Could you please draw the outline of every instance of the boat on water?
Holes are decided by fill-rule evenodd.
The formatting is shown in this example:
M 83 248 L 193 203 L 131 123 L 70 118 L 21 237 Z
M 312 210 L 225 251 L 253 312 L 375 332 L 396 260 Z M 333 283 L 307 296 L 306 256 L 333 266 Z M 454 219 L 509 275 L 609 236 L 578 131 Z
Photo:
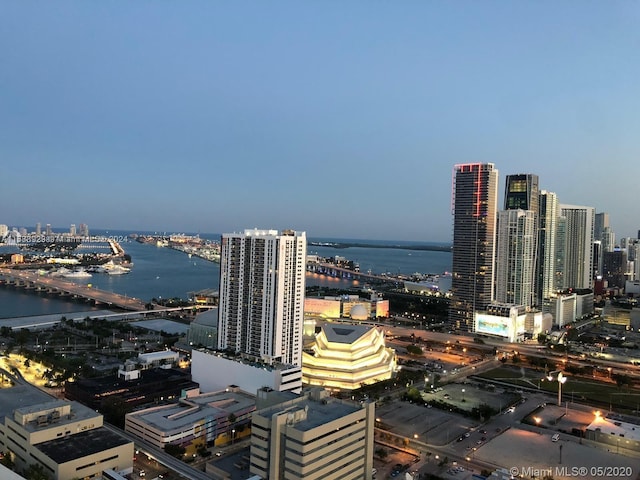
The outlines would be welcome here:
M 120 265 L 116 265 L 108 269 L 106 269 L 106 273 L 109 275 L 119 275 L 126 274 L 130 272 L 130 269 L 122 266 Z
M 439 283 L 440 279 L 439 275 L 421 274 L 415 273 L 410 280 L 404 280 L 404 288 L 409 291 L 413 291 L 420 292 L 427 291 L 436 292 L 440 290 L 440 285 Z
M 61 275 L 65 278 L 88 278 L 92 277 L 92 274 L 83 269 L 80 269 L 75 271 L 71 271 L 67 273 Z

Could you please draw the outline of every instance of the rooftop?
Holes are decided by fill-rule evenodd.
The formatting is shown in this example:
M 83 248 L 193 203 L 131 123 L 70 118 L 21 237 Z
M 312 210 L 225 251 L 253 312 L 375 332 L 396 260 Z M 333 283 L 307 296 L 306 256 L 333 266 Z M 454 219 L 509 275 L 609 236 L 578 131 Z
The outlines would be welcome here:
M 361 405 L 351 402 L 343 401 L 329 397 L 322 398 L 318 400 L 313 400 L 308 393 L 307 396 L 297 399 L 291 402 L 287 402 L 264 409 L 259 412 L 259 415 L 263 417 L 270 417 L 274 414 L 279 412 L 283 414 L 293 413 L 302 411 L 306 409 L 306 418 L 302 415 L 302 419 L 296 422 L 293 428 L 300 431 L 308 431 L 341 418 L 362 409 Z
M 213 308 L 206 311 L 197 314 L 192 324 L 196 324 L 206 326 L 218 326 L 218 308 Z
M 627 418 L 615 415 L 610 415 L 606 417 L 597 416 L 591 424 L 587 428 L 587 430 L 599 430 L 603 433 L 621 437 L 623 437 L 628 440 L 632 440 L 636 441 L 640 440 L 640 426 L 636 423 L 630 423 Z
M 226 418 L 232 413 L 237 416 L 254 409 L 256 400 L 254 396 L 239 390 L 234 391 L 222 391 L 192 396 L 180 401 L 180 403 L 161 407 L 154 407 L 129 414 L 129 416 L 136 417 L 148 425 L 163 431 L 168 431 L 176 429 L 182 430 L 186 427 L 192 426 L 206 418 Z
M 326 337 L 329 342 L 351 344 L 355 342 L 359 338 L 370 330 L 372 327 L 361 325 L 326 324 L 322 327 Z
M 91 409 L 75 401 L 66 401 L 51 399 L 52 401 L 46 403 L 20 409 L 17 410 L 24 414 L 33 413 L 45 410 L 60 407 L 66 405 L 71 405 L 70 415 L 62 415 L 57 422 L 56 425 L 62 425 L 79 421 L 95 417 L 101 417 L 102 415 Z M 25 430 L 32 432 L 40 430 L 44 427 L 38 425 L 36 421 L 31 421 L 24 425 Z M 47 423 L 46 427 L 51 427 Z
M 61 464 L 116 447 L 127 444 L 132 442 L 123 437 L 112 432 L 103 427 L 98 428 L 59 438 L 38 444 L 37 448 L 57 463 Z
M 15 409 L 30 407 L 52 401 L 56 401 L 53 397 L 38 389 L 29 385 L 17 385 L 10 388 L 0 389 L 0 423 L 6 415 L 12 416 Z

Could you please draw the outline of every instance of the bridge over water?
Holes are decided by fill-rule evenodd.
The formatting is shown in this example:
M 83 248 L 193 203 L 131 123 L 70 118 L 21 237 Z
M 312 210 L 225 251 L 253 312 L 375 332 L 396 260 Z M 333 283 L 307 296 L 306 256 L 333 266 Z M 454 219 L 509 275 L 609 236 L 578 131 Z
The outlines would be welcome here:
M 52 294 L 58 294 L 62 296 L 71 296 L 75 298 L 80 298 L 110 307 L 136 311 L 145 310 L 145 302 L 137 299 L 75 283 L 71 281 L 60 278 L 53 278 L 29 271 L 0 268 L 0 282 L 17 287 L 38 292 L 44 292 Z

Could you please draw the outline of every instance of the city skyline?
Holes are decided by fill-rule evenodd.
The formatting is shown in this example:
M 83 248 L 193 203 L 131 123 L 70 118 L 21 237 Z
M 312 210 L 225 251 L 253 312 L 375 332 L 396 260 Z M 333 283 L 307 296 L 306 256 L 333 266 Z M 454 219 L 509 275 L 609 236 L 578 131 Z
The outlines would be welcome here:
M 95 229 L 202 232 L 239 232 L 249 227 L 306 230 L 308 237 L 452 242 L 451 187 L 453 165 L 477 162 L 499 165 L 500 206 L 506 175 L 530 172 L 539 176 L 541 189 L 556 193 L 562 203 L 593 206 L 596 212 L 608 212 L 616 239 L 637 236 L 640 220 L 635 211 L 635 185 L 640 174 L 640 148 L 634 138 L 640 124 L 637 89 L 640 68 L 633 60 L 639 40 L 640 5 L 626 2 L 460 2 L 408 2 L 402 5 L 356 2 L 335 5 L 293 2 L 220 4 L 197 1 L 182 3 L 89 4 L 63 1 L 50 6 L 27 2 L 4 4 L 0 42 L 5 45 L 0 86 L 0 154 L 8 181 L 3 186 L 4 208 L 0 210 L 0 223 L 18 227 L 50 224 L 57 228 L 85 222 Z

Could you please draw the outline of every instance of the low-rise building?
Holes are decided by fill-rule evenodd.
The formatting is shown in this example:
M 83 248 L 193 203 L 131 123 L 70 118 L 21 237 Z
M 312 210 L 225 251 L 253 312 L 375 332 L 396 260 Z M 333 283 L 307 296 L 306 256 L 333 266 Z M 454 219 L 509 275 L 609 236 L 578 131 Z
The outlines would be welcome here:
M 350 390 L 359 388 L 364 385 L 374 383 L 391 378 L 397 369 L 397 361 L 395 351 L 385 345 L 384 333 L 376 328 L 360 325 L 334 324 L 325 324 L 307 351 L 303 352 L 302 367 L 303 383 L 338 390 L 346 389 Z
M 355 403 L 332 398 L 324 389 L 313 389 L 299 398 L 254 412 L 252 422 L 250 472 L 262 479 L 315 480 L 337 479 L 346 480 L 368 480 L 372 479 L 374 439 L 375 403 Z
M 192 353 L 191 370 L 193 380 L 199 383 L 201 391 L 208 392 L 219 391 L 230 385 L 236 385 L 244 391 L 253 392 L 265 386 L 278 391 L 292 391 L 299 394 L 302 387 L 302 369 L 298 366 L 281 364 L 277 362 L 267 364 L 254 359 L 244 358 L 240 356 L 234 357 L 227 356 L 223 353 L 202 349 L 194 349 Z
M 46 474 L 56 480 L 63 480 L 99 476 L 103 470 L 109 469 L 126 474 L 131 473 L 133 468 L 133 443 L 103 427 L 103 418 L 101 414 L 76 402 L 57 400 L 27 385 L 20 385 L 0 391 L 0 446 L 12 456 L 18 470 L 25 470 L 32 464 L 40 465 Z
M 198 384 L 192 381 L 190 373 L 186 371 L 175 369 L 149 369 L 129 379 L 113 375 L 95 378 L 87 378 L 65 383 L 65 397 L 71 400 L 76 400 L 95 410 L 101 410 L 105 404 L 115 399 L 120 400 L 130 409 L 136 406 L 180 397 L 182 391 L 197 388 Z
M 585 431 L 585 438 L 608 445 L 619 450 L 621 448 L 640 452 L 640 425 L 635 417 L 631 418 L 616 414 L 602 415 L 598 412 L 596 412 L 595 418 Z
M 187 446 L 194 444 L 222 445 L 240 437 L 248 435 L 250 416 L 255 409 L 255 396 L 242 391 L 237 387 L 232 386 L 221 391 L 203 394 L 198 391 L 190 392 L 173 404 L 148 408 L 127 414 L 125 418 L 125 431 L 161 449 L 168 444 Z
M 525 306 L 499 303 L 491 303 L 485 311 L 475 313 L 474 318 L 474 331 L 477 333 L 502 339 L 511 342 L 522 341 L 524 338 L 527 315 L 527 310 Z
M 197 314 L 195 318 L 191 323 L 187 335 L 187 341 L 190 346 L 196 348 L 217 348 L 218 308 L 213 308 L 204 312 Z

